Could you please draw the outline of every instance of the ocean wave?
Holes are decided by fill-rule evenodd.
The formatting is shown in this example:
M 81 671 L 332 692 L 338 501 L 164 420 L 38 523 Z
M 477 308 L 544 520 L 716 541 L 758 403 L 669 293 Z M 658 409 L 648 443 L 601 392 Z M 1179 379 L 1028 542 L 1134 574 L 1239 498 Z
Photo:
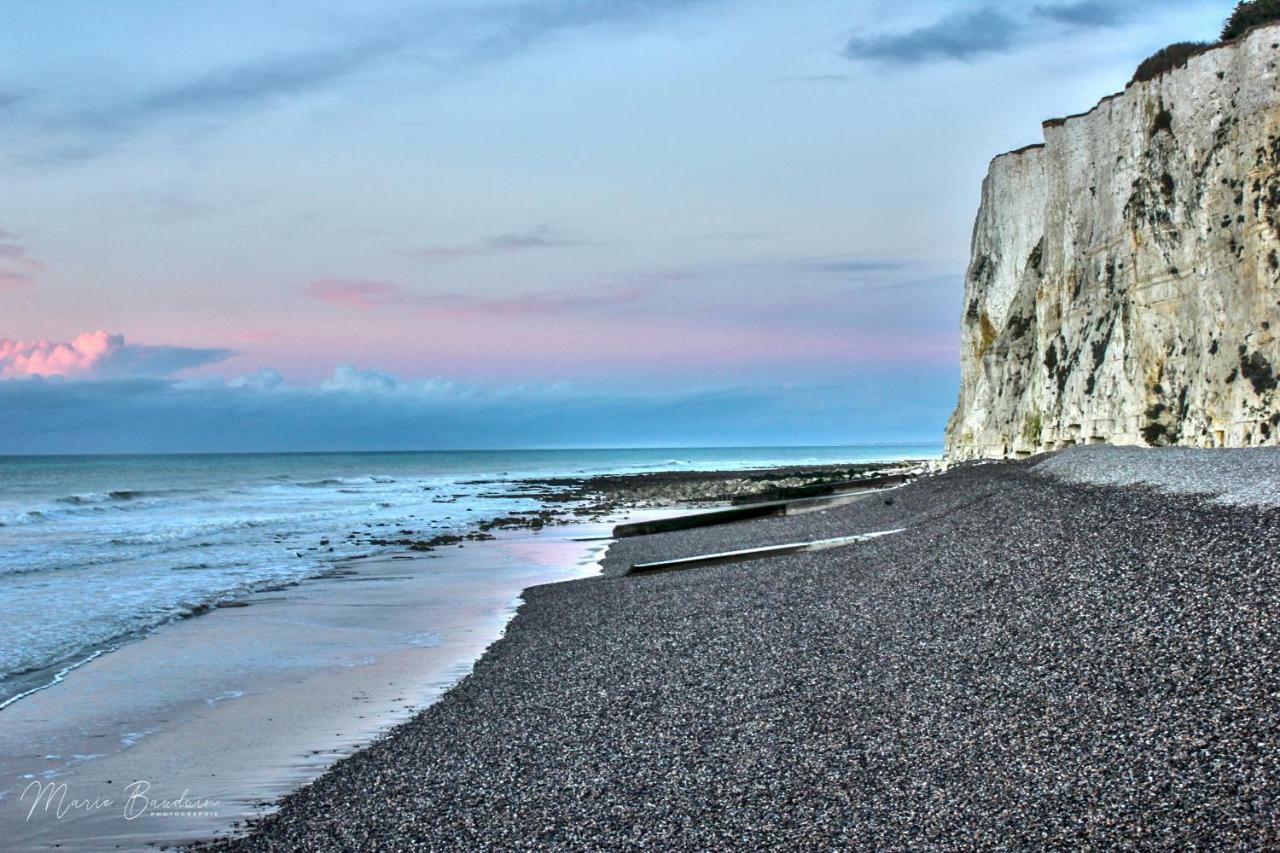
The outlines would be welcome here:
M 85 493 L 62 496 L 29 508 L 16 508 L 0 518 L 0 527 L 53 522 L 112 512 L 133 512 L 173 503 L 171 498 L 177 495 L 200 498 L 196 493 L 178 490 L 160 491 L 128 490 L 115 490 L 103 493 Z
M 44 650 L 45 658 L 23 658 L 0 660 L 0 710 L 34 693 L 55 685 L 76 669 L 136 638 L 169 623 L 199 616 L 254 594 L 271 591 L 291 583 L 321 574 L 322 566 L 318 561 L 299 570 L 278 572 L 266 577 L 259 577 L 161 604 L 143 611 L 136 611 L 115 623 L 102 625 L 99 636 L 86 638 L 78 633 L 64 635 L 57 644 Z
M 335 560 L 372 555 L 398 546 L 373 546 L 369 539 L 384 529 L 452 529 L 462 509 L 484 512 L 499 499 L 496 516 L 528 503 L 514 488 L 509 495 L 458 494 L 460 501 L 443 508 L 431 504 L 424 487 L 470 493 L 457 476 L 407 469 L 401 476 L 348 475 L 362 468 L 332 470 L 305 468 L 292 478 L 267 476 L 261 469 L 226 476 L 203 469 L 193 475 L 169 479 L 128 477 L 78 481 L 68 478 L 14 492 L 19 498 L 0 508 L 0 597 L 6 597 L 5 618 L 24 627 L 24 641 L 10 648 L 0 643 L 0 702 L 16 683 L 4 675 L 34 667 L 26 689 L 45 685 L 98 648 L 122 642 L 167 622 L 193 616 L 255 591 L 280 588 L 321 572 Z M 508 491 L 495 482 L 489 491 Z M 132 482 L 137 488 L 110 488 Z
M 366 475 L 358 477 L 338 477 L 292 483 L 290 485 L 300 488 L 321 488 L 337 486 L 345 486 L 378 485 L 393 484 L 397 482 L 396 478 L 374 475 Z
M 24 548 L 10 547 L 0 554 L 0 577 L 80 571 L 117 563 L 128 564 L 186 552 L 192 554 L 181 564 L 208 563 L 210 558 L 196 555 L 232 548 L 236 550 L 283 547 L 282 540 L 292 540 L 301 535 L 333 535 L 347 522 L 363 517 L 372 511 L 391 507 L 387 502 L 373 503 L 361 501 L 348 506 L 319 508 L 309 512 L 273 513 L 252 516 L 230 517 L 199 523 L 174 524 L 166 519 L 148 529 L 131 521 L 125 530 L 114 524 L 109 527 L 91 524 L 68 529 L 72 537 L 55 549 L 29 545 Z M 0 544 L 15 535 L 15 545 L 28 535 L 15 529 Z M 296 550 L 301 541 L 284 549 Z M 228 568 L 224 564 L 213 568 Z
M 52 556 L 58 559 L 47 559 L 24 563 L 15 561 L 13 554 L 9 555 L 10 559 L 0 564 L 0 578 L 29 576 L 44 573 L 66 573 L 97 569 L 115 564 L 128 564 L 155 560 L 171 554 L 178 554 L 198 548 L 202 551 L 208 550 L 201 544 L 183 541 L 160 543 L 135 543 L 135 550 L 125 551 L 115 541 L 111 550 L 101 550 L 95 553 L 58 552 Z M 223 564 L 191 562 L 189 557 L 188 562 L 178 564 L 175 568 L 179 570 L 192 570 L 199 567 L 211 570 L 219 570 L 243 565 L 243 561 L 231 560 Z M 154 545 L 159 547 L 142 548 L 137 545 Z M 38 557 L 51 556 L 44 552 L 38 552 Z
M 131 502 L 139 499 L 178 496 L 189 496 L 199 493 L 193 490 L 185 489 L 164 489 L 156 490 L 134 489 L 117 489 L 102 493 L 93 493 L 75 494 L 55 499 L 55 503 L 63 503 L 71 505 L 89 505 L 116 502 Z
M 74 495 L 67 496 L 55 499 L 56 503 L 76 506 L 100 504 L 112 499 L 109 494 L 91 493 L 90 494 Z
M 179 511 L 187 504 L 225 504 L 228 512 L 238 512 L 260 501 L 276 502 L 290 494 L 297 495 L 300 488 L 322 495 L 324 489 L 343 495 L 367 494 L 370 499 L 384 498 L 399 491 L 409 494 L 407 487 L 389 489 L 382 493 L 375 487 L 398 483 L 394 478 L 369 476 L 345 478 L 329 478 L 298 483 L 276 484 L 254 488 L 232 487 L 220 491 L 175 489 L 169 490 L 125 489 L 67 495 L 25 507 L 0 508 L 0 527 L 65 522 L 112 513 L 135 513 L 157 510 L 170 512 Z M 271 516 L 266 522 L 285 515 L 295 519 L 300 517 L 297 512 L 281 510 L 280 516 Z M 386 507 L 385 503 L 375 501 L 371 506 Z M 250 520 L 244 526 L 257 526 L 258 522 Z M 129 540 L 121 540 L 112 544 L 131 544 Z
M 77 659 L 69 661 L 63 666 L 50 673 L 48 678 L 39 682 L 34 686 L 19 690 L 7 696 L 4 690 L 4 682 L 9 679 L 16 678 L 29 673 L 37 672 L 41 669 L 53 669 L 53 666 L 28 668 L 27 670 L 9 673 L 0 673 L 0 692 L 0 711 L 26 697 L 60 683 L 74 670 L 89 663 L 104 654 L 115 650 L 118 646 L 104 645 L 103 647 L 92 651 Z

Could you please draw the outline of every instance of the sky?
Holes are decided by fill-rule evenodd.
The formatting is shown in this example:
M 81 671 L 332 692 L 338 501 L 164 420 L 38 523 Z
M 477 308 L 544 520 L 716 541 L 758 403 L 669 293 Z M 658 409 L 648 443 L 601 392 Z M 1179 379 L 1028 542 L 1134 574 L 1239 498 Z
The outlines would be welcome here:
M 963 272 L 982 179 L 993 155 L 1039 141 L 1043 119 L 1083 111 L 1124 85 L 1141 59 L 1172 41 L 1213 39 L 1233 4 L 1225 0 L 978 2 L 923 0 L 373 0 L 350 2 L 10 0 L 0 38 L 0 453 L 812 444 L 938 441 L 957 394 Z

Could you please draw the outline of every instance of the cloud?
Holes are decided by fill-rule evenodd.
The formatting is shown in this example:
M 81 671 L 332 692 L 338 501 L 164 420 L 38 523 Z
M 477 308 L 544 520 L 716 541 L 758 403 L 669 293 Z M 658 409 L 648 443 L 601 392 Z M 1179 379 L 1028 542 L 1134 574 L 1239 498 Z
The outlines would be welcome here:
M 1113 27 L 1120 23 L 1126 10 L 1119 8 L 1113 3 L 1098 2 L 1098 0 L 1084 0 L 1081 2 L 1035 6 L 1033 10 L 1034 15 L 1058 22 L 1074 26 L 1090 28 L 1102 28 Z
M 800 262 L 799 266 L 803 269 L 812 271 L 839 274 L 854 274 L 874 272 L 889 272 L 903 269 L 906 265 L 901 262 L 888 260 L 850 258 L 852 259 L 826 259 Z
M 347 45 L 337 50 L 315 52 L 283 58 L 272 58 L 211 73 L 191 82 L 166 90 L 158 91 L 125 106 L 114 115 L 138 118 L 162 117 L 173 114 L 205 113 L 253 106 L 272 99 L 303 94 L 355 73 L 374 61 L 397 51 L 408 38 L 386 35 Z
M 544 225 L 524 232 L 508 233 L 489 236 L 473 244 L 431 247 L 414 251 L 414 255 L 419 258 L 441 260 L 499 255 L 533 250 L 585 246 L 589 244 L 560 235 L 548 226 Z
M 355 33 L 343 33 L 339 44 L 287 55 L 266 56 L 208 71 L 183 82 L 123 99 L 108 92 L 90 105 L 60 110 L 57 118 L 39 114 L 43 104 L 34 104 L 38 127 L 58 138 L 53 146 L 44 141 L 32 162 L 54 165 L 94 157 L 132 134 L 167 121 L 196 117 L 227 117 L 320 92 L 391 60 L 411 61 L 435 83 L 528 50 L 562 32 L 593 27 L 642 24 L 692 8 L 713 4 L 724 0 L 524 0 L 477 7 L 473 4 L 428 4 L 429 10 L 411 15 L 397 14 Z M 0 92 L 0 108 L 6 103 Z
M 249 389 L 262 392 L 274 390 L 284 384 L 284 380 L 280 373 L 273 369 L 265 368 L 254 373 L 233 378 L 227 382 L 227 387 L 235 389 Z
M 358 289 L 327 300 L 337 311 L 359 305 L 372 319 L 411 323 L 420 333 L 414 357 L 467 370 L 480 368 L 526 376 L 574 364 L 574 375 L 662 375 L 672 366 L 684 365 L 684 373 L 758 375 L 762 368 L 782 376 L 827 374 L 855 365 L 932 364 L 943 370 L 958 357 L 957 318 L 964 285 L 958 277 L 888 257 L 808 256 L 639 277 L 572 288 L 501 295 L 478 293 L 419 293 L 388 283 L 360 282 Z M 780 276 L 792 285 L 777 289 Z
M 33 283 L 33 278 L 30 274 L 18 272 L 0 270 L 0 294 L 13 293 L 29 289 Z
M 615 285 L 604 284 L 556 291 L 545 291 L 501 297 L 475 297 L 457 296 L 445 297 L 436 307 L 447 308 L 458 312 L 508 316 L 554 315 L 587 311 L 607 310 L 641 303 L 654 294 L 655 288 L 649 285 Z
M 56 377 L 87 379 L 135 377 L 167 377 L 187 369 L 223 361 L 235 355 L 233 350 L 127 344 L 123 335 L 111 335 L 103 331 L 80 334 L 70 342 L 0 340 L 0 380 L 28 377 Z
M 17 241 L 17 235 L 0 227 L 0 294 L 17 292 L 28 289 L 34 284 L 36 273 L 43 268 L 42 264 L 30 256 L 27 247 Z
M 403 298 L 403 293 L 398 286 L 387 282 L 327 278 L 313 281 L 304 288 L 304 294 L 311 298 L 334 305 L 364 311 L 382 307 L 392 302 Z
M 1117 28 L 1141 19 L 1146 13 L 1166 13 L 1170 7 L 1191 5 L 1201 0 L 1168 0 L 1158 3 L 1153 0 L 1075 0 L 1034 5 L 1009 2 L 989 2 L 975 10 L 952 12 L 929 24 L 905 31 L 855 35 L 847 43 L 843 53 L 849 59 L 879 61 L 894 64 L 920 64 L 938 61 L 969 61 L 985 55 L 1009 53 L 1033 43 L 1060 37 L 1071 30 Z
M 866 441 L 937 441 L 954 398 L 956 377 L 932 374 L 881 376 L 844 384 L 728 386 L 689 391 L 640 393 L 623 389 L 584 388 L 565 383 L 507 386 L 466 385 L 440 379 L 406 380 L 384 372 L 340 367 L 329 382 L 306 386 L 278 382 L 272 372 L 229 382 L 128 379 L 105 381 L 0 380 L 0 453 L 236 452 L 577 447 L 832 444 Z M 913 388 L 907 399 L 900 394 L 904 385 Z
M 656 290 L 655 284 L 591 285 L 582 287 L 491 297 L 455 293 L 435 294 L 415 293 L 391 282 L 326 278 L 311 282 L 301 291 L 309 298 L 339 307 L 365 311 L 395 308 L 399 311 L 414 311 L 433 316 L 516 316 L 555 315 L 636 305 L 650 297 Z
M 469 49 L 468 56 L 472 61 L 490 61 L 507 57 L 528 49 L 548 38 L 561 32 L 592 27 L 642 24 L 661 17 L 716 3 L 721 0 L 534 0 L 519 4 L 507 4 L 497 9 L 498 23 L 488 35 Z
M 340 365 L 335 371 L 331 379 L 321 383 L 320 390 L 344 392 L 359 394 L 376 394 L 383 395 L 395 392 L 401 388 L 401 383 L 397 377 L 387 372 L 373 369 L 361 370 L 352 365 Z
M 334 48 L 317 50 L 286 56 L 267 57 L 207 72 L 191 80 L 126 99 L 104 97 L 101 102 L 45 120 L 40 127 L 53 137 L 29 161 L 44 166 L 87 160 L 113 148 L 131 135 L 168 121 L 200 117 L 226 117 L 317 92 L 399 52 L 411 39 L 411 32 L 389 28 L 384 32 L 351 41 Z
M 786 84 L 795 83 L 840 84 L 848 83 L 854 78 L 850 75 L 844 74 L 813 74 L 811 75 L 793 75 L 777 77 L 774 82 Z
M 6 261 L 16 265 L 32 269 L 39 269 L 42 265 L 29 256 L 26 247 L 15 243 L 0 242 L 0 261 Z
M 985 7 L 975 11 L 949 15 L 932 24 L 902 33 L 851 37 L 843 52 L 850 59 L 868 59 L 911 64 L 940 59 L 967 60 L 987 53 L 1004 52 L 1013 47 L 1020 25 L 1003 12 L 993 7 Z

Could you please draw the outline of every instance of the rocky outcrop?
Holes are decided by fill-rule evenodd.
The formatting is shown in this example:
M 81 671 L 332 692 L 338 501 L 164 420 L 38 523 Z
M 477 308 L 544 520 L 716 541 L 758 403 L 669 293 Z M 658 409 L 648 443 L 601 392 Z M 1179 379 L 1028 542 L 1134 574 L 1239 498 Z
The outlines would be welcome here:
M 1189 59 L 1188 65 L 1105 100 L 1087 114 L 1044 123 L 1044 144 L 995 158 L 984 184 L 966 280 L 960 400 L 946 431 L 947 453 L 953 459 L 1019 457 L 1076 444 L 1095 443 L 1239 447 L 1280 443 L 1280 392 L 1277 388 L 1280 320 L 1280 26 L 1272 26 Z

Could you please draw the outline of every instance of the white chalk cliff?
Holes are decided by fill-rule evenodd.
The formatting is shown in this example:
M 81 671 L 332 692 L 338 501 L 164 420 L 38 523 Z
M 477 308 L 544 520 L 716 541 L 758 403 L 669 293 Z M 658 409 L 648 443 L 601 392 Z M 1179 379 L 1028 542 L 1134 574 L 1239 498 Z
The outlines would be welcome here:
M 1191 58 L 1185 66 L 1108 98 L 1088 113 L 1044 124 L 1044 144 L 996 157 L 984 183 L 966 282 L 960 401 L 946 430 L 947 454 L 954 459 L 1018 457 L 1083 443 L 1146 444 L 1237 447 L 1280 443 L 1280 392 L 1277 388 L 1280 321 L 1280 26 L 1270 26 Z

